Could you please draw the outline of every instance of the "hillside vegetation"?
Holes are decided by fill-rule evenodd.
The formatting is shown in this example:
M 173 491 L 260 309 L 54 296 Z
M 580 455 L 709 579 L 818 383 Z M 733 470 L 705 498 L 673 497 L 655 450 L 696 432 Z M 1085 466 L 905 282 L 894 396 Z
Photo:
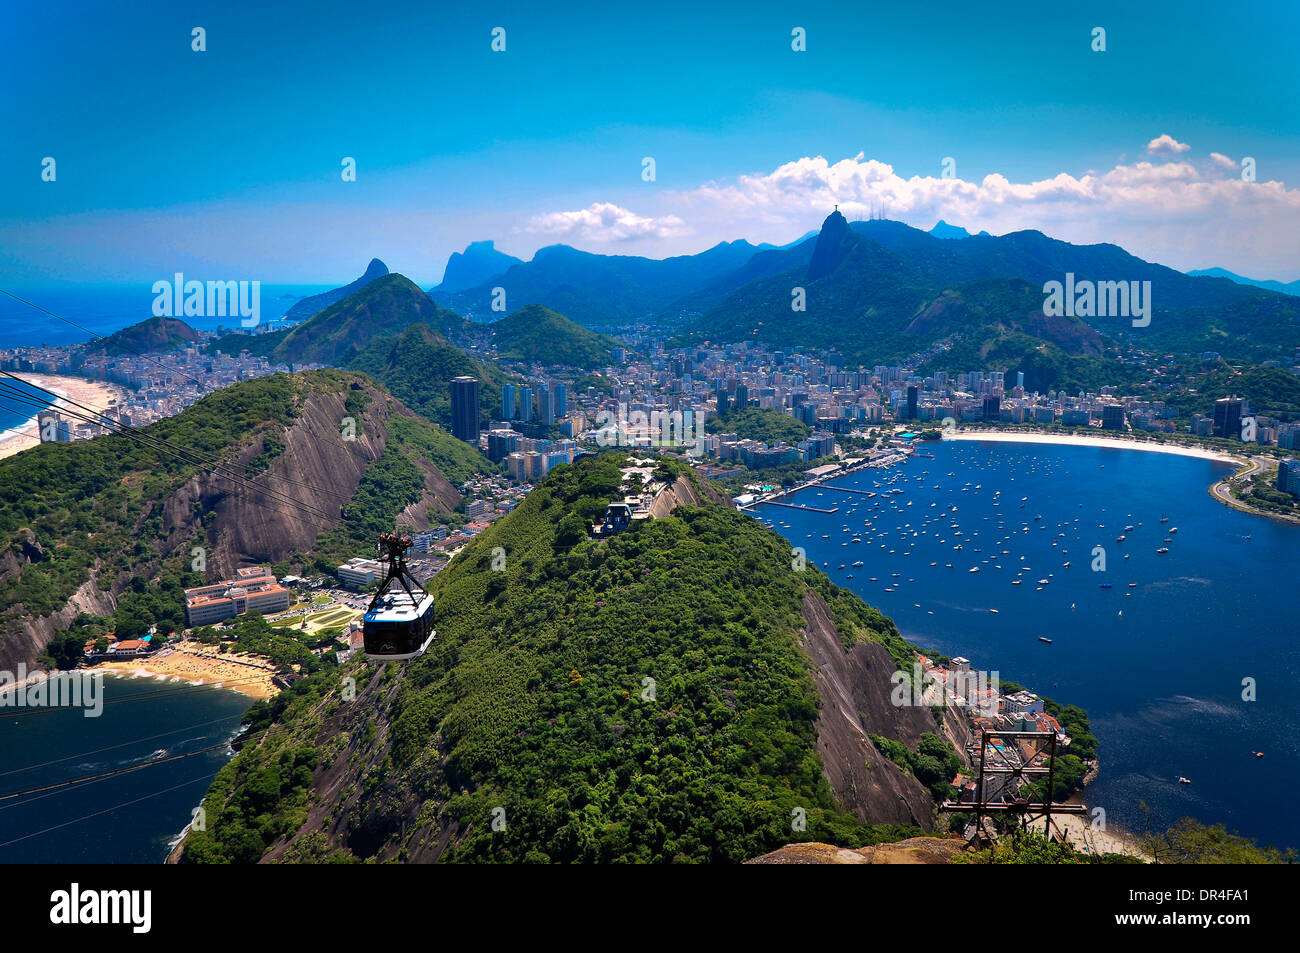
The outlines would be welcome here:
M 444 337 L 421 324 L 416 324 L 395 335 L 385 335 L 374 339 L 349 361 L 349 368 L 367 373 L 380 382 L 406 405 L 446 429 L 450 429 L 450 381 L 461 374 L 475 377 L 479 382 L 480 424 L 500 416 L 502 384 L 511 379 L 494 365 L 478 360 L 448 343 Z
M 326 307 L 304 322 L 286 330 L 254 335 L 230 334 L 216 341 L 211 347 L 230 353 L 245 350 L 273 361 L 294 364 L 316 363 L 339 367 L 346 366 L 377 337 L 402 333 L 411 324 L 423 324 L 441 333 L 449 324 L 458 325 L 462 319 L 439 308 L 412 282 L 400 274 L 390 273 L 366 283 L 353 293 Z
M 379 526 L 391 531 L 400 513 L 423 523 L 453 509 L 460 499 L 454 486 L 489 464 L 473 449 L 397 403 L 364 377 L 337 371 L 269 376 L 231 386 L 206 397 L 185 410 L 139 431 L 143 437 L 167 442 L 150 447 L 117 433 L 70 444 L 44 444 L 0 461 L 0 661 L 34 661 L 54 635 L 74 621 L 77 607 L 127 634 L 141 634 L 156 621 L 164 634 L 183 625 L 182 588 L 206 581 L 189 567 L 192 546 L 204 548 L 209 578 L 249 563 L 353 555 L 370 549 Z M 346 414 L 355 420 L 356 440 L 343 440 L 339 427 Z M 225 464 L 218 473 L 207 457 Z
M 618 344 L 613 339 L 587 329 L 545 306 L 529 305 L 491 325 L 499 355 L 504 360 L 564 365 L 586 370 L 607 366 L 611 360 L 611 349 Z
M 340 698 L 337 678 L 307 682 L 250 714 L 256 733 L 218 777 L 204 804 L 213 823 L 187 840 L 186 858 L 193 861 L 328 859 L 597 862 L 742 861 L 797 839 L 859 845 L 915 834 L 915 828 L 866 825 L 839 807 L 817 749 L 818 690 L 799 640 L 805 594 L 815 593 L 830 605 L 843 642 L 876 641 L 897 661 L 911 656 L 892 623 L 813 569 L 792 571 L 789 543 L 727 506 L 687 506 L 604 542 L 587 538 L 587 523 L 619 491 L 618 454 L 560 467 L 514 511 L 480 536 L 430 584 L 437 600 L 438 639 L 426 655 L 404 667 L 350 663 L 344 674 L 358 680 L 356 701 Z M 806 830 L 791 832 L 797 809 L 806 812 Z M 505 571 L 491 570 L 497 546 L 505 553 Z M 884 761 L 874 771 L 900 772 Z

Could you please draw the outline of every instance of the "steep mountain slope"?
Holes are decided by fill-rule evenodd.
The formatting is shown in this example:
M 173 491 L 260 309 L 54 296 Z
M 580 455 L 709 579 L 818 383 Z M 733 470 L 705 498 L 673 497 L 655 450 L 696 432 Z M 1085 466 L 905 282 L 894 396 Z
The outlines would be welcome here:
M 286 317 L 293 320 L 305 319 L 360 290 L 373 281 L 390 273 L 383 262 L 376 258 L 371 260 L 362 276 L 348 284 L 317 295 L 306 297 L 295 303 L 286 313 Z
M 742 266 L 751 256 L 767 247 L 739 241 L 719 244 L 699 254 L 658 260 L 628 256 L 609 256 L 584 252 L 561 244 L 540 249 L 530 262 L 519 264 L 476 286 L 450 294 L 437 287 L 429 293 L 438 304 L 464 314 L 473 314 L 478 321 L 490 319 L 495 287 L 505 288 L 507 311 L 539 303 L 566 315 L 583 326 L 596 326 L 642 319 L 675 300 Z
M 614 339 L 588 330 L 549 308 L 539 305 L 529 305 L 489 326 L 492 331 L 499 356 L 506 360 L 565 365 L 586 370 L 607 366 L 611 360 L 611 349 L 618 344 Z
M 184 855 L 189 861 L 334 860 L 601 862 L 741 861 L 799 839 L 857 846 L 905 837 L 932 824 L 933 804 L 921 782 L 876 751 L 867 737 L 876 733 L 913 747 L 927 733 L 965 740 L 930 710 L 890 705 L 891 672 L 910 662 L 910 650 L 891 622 L 812 568 L 793 570 L 788 543 L 733 508 L 703 480 L 667 461 L 658 471 L 676 482 L 677 498 L 700 500 L 603 542 L 587 538 L 586 522 L 619 492 L 621 455 L 606 455 L 554 470 L 517 510 L 480 535 L 430 584 L 437 601 L 438 638 L 427 654 L 406 666 L 350 663 L 342 675 L 356 679 L 356 700 L 341 700 L 338 674 L 323 675 L 248 713 L 253 732 L 236 759 L 222 770 L 205 800 L 209 829 L 189 834 Z M 493 571 L 494 554 L 504 551 L 504 571 Z M 805 812 L 806 831 L 791 826 Z
M 430 290 L 430 294 L 438 293 L 449 294 L 471 288 L 505 272 L 514 265 L 523 264 L 522 260 L 496 250 L 492 240 L 471 242 L 463 253 L 455 252 L 450 256 L 445 268 L 443 278 L 439 285 Z
M 390 529 L 399 513 L 407 510 L 412 520 L 452 509 L 460 499 L 453 486 L 486 462 L 470 448 L 408 410 L 363 376 L 324 371 L 259 378 L 213 393 L 178 415 L 142 429 L 142 435 L 167 442 L 167 447 L 149 448 L 118 434 L 70 444 L 45 444 L 0 462 L 0 669 L 35 660 L 52 635 L 81 611 L 110 616 L 126 588 L 142 595 L 148 581 L 167 576 L 172 604 L 178 582 L 199 586 L 205 578 L 189 571 L 193 546 L 203 547 L 208 579 L 224 578 L 248 562 L 281 562 L 331 549 L 320 545 L 328 534 L 334 552 L 367 544 L 376 524 Z M 218 471 L 206 457 L 226 462 Z
M 151 352 L 171 351 L 186 344 L 200 341 L 201 335 L 184 321 L 178 319 L 156 316 L 122 329 L 103 339 L 90 342 L 88 349 L 101 350 L 110 355 L 118 355 L 130 353 L 139 354 Z

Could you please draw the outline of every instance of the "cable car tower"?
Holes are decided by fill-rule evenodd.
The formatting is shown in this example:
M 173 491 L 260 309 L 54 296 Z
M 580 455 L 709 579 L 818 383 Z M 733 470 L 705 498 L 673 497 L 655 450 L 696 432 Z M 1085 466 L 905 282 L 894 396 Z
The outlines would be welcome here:
M 409 660 L 423 653 L 437 635 L 433 627 L 434 601 L 406 566 L 405 555 L 413 540 L 394 533 L 385 533 L 379 537 L 378 548 L 384 551 L 382 558 L 387 564 L 386 574 L 368 607 L 363 623 L 364 650 L 367 656 L 378 661 Z

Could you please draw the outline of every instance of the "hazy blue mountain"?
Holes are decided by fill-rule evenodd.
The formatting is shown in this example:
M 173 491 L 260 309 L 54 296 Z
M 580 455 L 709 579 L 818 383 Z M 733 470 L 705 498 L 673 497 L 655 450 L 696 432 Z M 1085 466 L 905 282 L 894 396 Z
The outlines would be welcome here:
M 327 307 L 345 298 L 364 287 L 371 282 L 388 274 L 388 269 L 383 262 L 376 258 L 371 260 L 364 274 L 359 278 L 347 285 L 316 295 L 303 298 L 292 306 L 286 314 L 286 318 L 296 320 L 310 317 Z
M 947 223 L 941 219 L 929 230 L 929 234 L 941 239 L 963 239 L 971 237 L 971 233 L 965 228 Z
M 1244 277 L 1222 268 L 1215 268 L 1191 270 L 1185 273 L 1193 277 L 1208 277 L 1225 278 L 1238 284 L 1252 286 L 1287 294 L 1300 296 L 1300 280 L 1289 282 L 1282 282 L 1274 280 L 1260 280 Z
M 645 319 L 672 302 L 743 266 L 755 254 L 771 248 L 742 241 L 722 242 L 701 253 L 662 259 L 594 254 L 560 244 L 541 248 L 531 261 L 516 264 L 473 287 L 452 293 L 436 287 L 429 292 L 435 303 L 483 322 L 500 316 L 491 310 L 494 287 L 505 288 L 507 314 L 531 304 L 542 304 L 586 326 Z
M 496 250 L 492 240 L 471 242 L 463 252 L 454 252 L 448 260 L 441 283 L 429 292 L 456 293 L 483 283 L 489 279 L 502 274 L 515 265 L 524 264 L 521 259 Z

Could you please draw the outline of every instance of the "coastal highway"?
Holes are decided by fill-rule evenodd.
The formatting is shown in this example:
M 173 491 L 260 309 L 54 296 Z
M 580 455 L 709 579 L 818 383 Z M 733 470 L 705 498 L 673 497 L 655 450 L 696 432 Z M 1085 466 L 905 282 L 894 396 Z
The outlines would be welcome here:
M 1260 457 L 1250 457 L 1249 462 L 1249 469 L 1233 475 L 1224 480 L 1217 483 L 1211 488 L 1211 494 L 1222 502 L 1239 509 L 1253 512 L 1253 510 L 1233 498 L 1231 494 L 1231 484 L 1238 480 L 1248 481 L 1263 471 L 1267 464 L 1267 459 Z

